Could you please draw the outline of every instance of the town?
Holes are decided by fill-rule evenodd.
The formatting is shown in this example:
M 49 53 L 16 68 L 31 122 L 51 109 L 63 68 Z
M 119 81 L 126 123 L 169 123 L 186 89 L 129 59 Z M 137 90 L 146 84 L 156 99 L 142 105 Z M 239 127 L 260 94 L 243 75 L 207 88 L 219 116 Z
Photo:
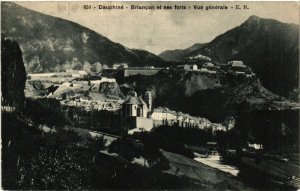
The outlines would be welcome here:
M 299 143 L 299 101 L 298 72 L 299 28 L 291 14 L 282 17 L 273 8 L 296 10 L 294 4 L 264 3 L 262 7 L 251 5 L 251 12 L 236 14 L 235 3 L 214 4 L 203 2 L 198 5 L 192 2 L 178 4 L 171 2 L 132 3 L 128 2 L 116 2 L 112 4 L 59 2 L 55 4 L 48 2 L 2 2 L 1 7 L 1 120 L 2 160 L 1 187 L 6 190 L 153 190 L 295 190 L 300 188 Z M 85 23 L 96 17 L 98 22 Z M 271 12 L 260 12 L 270 7 Z M 198 10 L 208 9 L 203 15 Z M 259 17 L 264 14 L 268 19 Z M 84 14 L 89 9 L 94 11 Z
M 87 111 L 101 111 L 114 112 L 120 115 L 119 119 L 124 121 L 127 118 L 132 118 L 133 122 L 130 126 L 130 132 L 143 131 L 149 131 L 154 127 L 167 124 L 172 125 L 176 124 L 181 127 L 197 128 L 202 129 L 210 129 L 214 132 L 217 130 L 225 131 L 233 127 L 234 125 L 225 126 L 221 124 L 213 123 L 204 118 L 170 110 L 166 107 L 153 108 L 152 95 L 151 91 L 146 91 L 143 95 L 139 95 L 135 92 L 131 91 L 125 96 L 120 92 L 119 96 L 106 95 L 101 91 L 105 85 L 110 84 L 113 86 L 117 85 L 116 79 L 105 74 L 109 74 L 113 72 L 121 73 L 125 77 L 140 75 L 149 76 L 154 75 L 161 71 L 168 70 L 176 70 L 182 72 L 194 72 L 203 75 L 209 75 L 213 76 L 222 73 L 230 73 L 237 76 L 243 76 L 248 79 L 255 76 L 251 69 L 245 66 L 242 61 L 231 61 L 221 66 L 216 66 L 212 64 L 210 58 L 200 55 L 190 59 L 204 61 L 208 61 L 201 64 L 190 64 L 178 65 L 174 68 L 166 67 L 156 67 L 152 66 L 140 67 L 128 67 L 127 63 L 113 64 L 111 68 L 104 69 L 101 73 L 88 73 L 83 70 L 67 70 L 63 72 L 53 73 L 28 74 L 27 79 L 27 90 L 28 96 L 39 98 L 53 98 L 59 100 L 65 111 L 69 111 L 68 108 L 73 107 Z M 49 85 L 47 92 L 40 94 L 41 90 L 37 89 L 35 83 L 40 82 Z M 35 91 L 39 94 L 31 95 Z M 85 122 L 80 121 L 81 124 Z M 50 83 L 52 88 L 50 89 Z

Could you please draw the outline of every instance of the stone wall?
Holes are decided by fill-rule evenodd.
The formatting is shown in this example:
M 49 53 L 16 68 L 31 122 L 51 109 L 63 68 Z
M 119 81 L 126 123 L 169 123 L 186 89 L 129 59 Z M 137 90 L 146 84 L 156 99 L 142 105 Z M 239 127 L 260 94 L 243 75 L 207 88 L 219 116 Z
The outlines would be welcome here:
M 144 75 L 148 76 L 157 74 L 160 70 L 161 72 L 161 69 L 125 69 L 124 72 L 124 77 L 126 77 L 136 75 Z

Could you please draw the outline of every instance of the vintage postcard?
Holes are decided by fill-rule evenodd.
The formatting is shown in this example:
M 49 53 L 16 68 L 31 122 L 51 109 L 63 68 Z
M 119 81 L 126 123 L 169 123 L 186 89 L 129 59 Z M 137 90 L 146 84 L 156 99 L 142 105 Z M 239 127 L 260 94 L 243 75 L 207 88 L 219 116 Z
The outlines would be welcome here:
M 300 190 L 299 135 L 299 2 L 191 1 L 187 2 L 175 1 L 119 1 L 82 2 L 78 1 L 6 1 L 1 3 L 1 138 L 2 142 L 1 159 L 1 188 L 6 190 L 151 190 Z

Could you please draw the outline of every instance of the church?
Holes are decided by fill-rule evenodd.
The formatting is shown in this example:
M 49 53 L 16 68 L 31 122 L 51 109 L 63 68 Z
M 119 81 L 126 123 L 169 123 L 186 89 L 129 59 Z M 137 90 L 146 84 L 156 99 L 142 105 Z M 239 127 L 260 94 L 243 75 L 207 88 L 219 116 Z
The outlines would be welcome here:
M 130 130 L 129 134 L 132 130 L 134 132 L 141 131 L 150 131 L 153 127 L 153 123 L 152 119 L 148 118 L 147 119 L 149 109 L 147 105 L 144 100 L 140 97 L 139 98 L 135 92 L 133 94 L 129 95 L 129 96 L 124 102 L 122 108 L 123 117 L 124 121 L 124 126 L 126 123 L 129 130 L 130 128 Z
M 141 97 L 133 96 L 132 95 L 128 98 L 127 98 L 123 104 L 123 116 L 126 117 L 142 117 L 146 118 L 148 113 L 148 109 L 147 105 Z

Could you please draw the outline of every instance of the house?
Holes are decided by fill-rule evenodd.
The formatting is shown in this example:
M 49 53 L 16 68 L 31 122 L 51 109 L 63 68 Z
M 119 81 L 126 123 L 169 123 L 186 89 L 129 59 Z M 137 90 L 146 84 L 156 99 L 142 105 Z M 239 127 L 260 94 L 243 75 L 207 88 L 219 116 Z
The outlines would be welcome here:
M 198 68 L 198 66 L 197 65 L 193 65 L 192 68 L 192 70 L 197 70 Z
M 177 115 L 175 111 L 172 111 L 167 108 L 160 107 L 155 109 L 154 109 L 150 116 L 154 123 L 154 126 L 162 125 L 165 124 L 172 125 L 177 122 Z
M 155 109 L 154 109 L 151 115 L 151 118 L 154 120 L 158 120 L 162 121 L 163 120 L 167 120 L 171 121 L 172 120 L 176 120 L 177 116 L 176 117 L 176 112 L 172 111 L 167 108 L 160 107 Z

